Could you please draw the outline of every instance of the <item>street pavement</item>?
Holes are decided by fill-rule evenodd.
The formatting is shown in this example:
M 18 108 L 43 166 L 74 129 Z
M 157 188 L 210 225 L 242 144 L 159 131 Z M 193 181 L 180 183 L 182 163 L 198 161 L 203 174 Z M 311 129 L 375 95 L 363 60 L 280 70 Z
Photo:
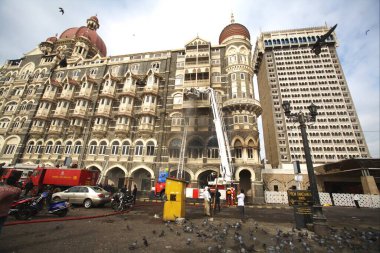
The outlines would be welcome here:
M 86 209 L 82 207 L 72 207 L 67 217 L 62 218 L 42 213 L 32 218 L 31 222 L 42 221 L 37 223 L 13 225 L 17 221 L 11 216 L 0 237 L 0 253 L 21 252 L 125 252 L 232 252 L 362 252 L 380 252 L 379 242 L 380 218 L 378 209 L 342 207 L 324 207 L 323 211 L 332 230 L 325 236 L 318 236 L 309 231 L 295 229 L 293 209 L 286 206 L 246 206 L 245 219 L 241 222 L 238 211 L 236 207 L 223 207 L 220 213 L 216 213 L 212 219 L 207 219 L 203 214 L 203 205 L 186 205 L 186 224 L 180 224 L 162 222 L 163 203 L 140 202 L 128 212 L 117 214 L 109 207 Z M 44 222 L 54 218 L 54 222 Z M 65 220 L 67 219 L 77 218 L 79 220 Z M 99 218 L 86 218 L 97 216 Z

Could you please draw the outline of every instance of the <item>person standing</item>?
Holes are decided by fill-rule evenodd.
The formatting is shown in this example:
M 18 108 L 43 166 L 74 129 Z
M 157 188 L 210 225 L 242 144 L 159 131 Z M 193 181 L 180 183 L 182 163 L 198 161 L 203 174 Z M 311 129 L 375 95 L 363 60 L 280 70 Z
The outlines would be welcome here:
M 134 187 L 132 191 L 133 199 L 133 204 L 137 203 L 136 202 L 137 194 L 137 187 L 135 183 L 134 186 Z
M 218 210 L 220 213 L 220 200 L 221 194 L 218 189 L 219 188 L 216 188 L 215 195 L 214 211 L 214 213 L 216 209 L 218 206 Z
M 0 235 L 3 225 L 7 218 L 9 210 L 14 200 L 17 200 L 21 194 L 21 189 L 17 187 L 16 188 L 17 183 L 17 179 L 14 177 L 10 177 L 6 180 L 6 184 L 2 185 L 0 185 Z
M 206 216 L 211 216 L 210 211 L 210 207 L 211 195 L 209 191 L 209 187 L 207 185 L 204 189 L 203 195 L 204 201 L 204 211 Z
M 29 178 L 28 181 L 25 186 L 25 191 L 24 196 L 27 196 L 29 192 L 29 191 L 33 189 L 33 183 L 31 178 Z
M 354 197 L 353 197 L 356 208 L 360 208 L 359 202 L 360 196 L 359 198 L 359 194 L 354 194 Z
M 238 205 L 239 212 L 242 220 L 243 218 L 244 220 L 244 200 L 245 198 L 244 189 L 241 189 L 240 192 L 241 193 L 237 195 Z
M 233 185 L 232 184 L 230 188 L 231 192 L 231 205 L 234 206 L 235 204 L 236 193 L 235 189 Z
M 231 193 L 231 189 L 232 188 L 228 187 L 226 193 L 227 205 L 230 206 L 232 205 Z

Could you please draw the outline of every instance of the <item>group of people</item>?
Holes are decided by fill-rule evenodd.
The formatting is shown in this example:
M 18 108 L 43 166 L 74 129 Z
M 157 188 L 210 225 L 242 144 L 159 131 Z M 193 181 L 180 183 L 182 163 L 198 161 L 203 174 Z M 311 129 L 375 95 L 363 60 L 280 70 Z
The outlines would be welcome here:
M 219 213 L 220 211 L 220 201 L 221 193 L 220 193 L 218 188 L 215 189 L 215 193 L 211 194 L 210 188 L 207 185 L 204 189 L 203 195 L 204 201 L 204 211 L 206 216 L 211 216 L 211 214 L 210 210 L 214 210 L 215 213 L 218 208 Z M 244 202 L 245 198 L 244 189 L 240 189 L 240 193 L 236 196 L 237 200 L 237 206 L 239 210 L 240 216 L 243 220 L 244 218 Z M 234 204 L 234 189 L 233 187 L 229 187 L 226 191 L 226 195 L 227 205 L 229 206 L 233 206 Z

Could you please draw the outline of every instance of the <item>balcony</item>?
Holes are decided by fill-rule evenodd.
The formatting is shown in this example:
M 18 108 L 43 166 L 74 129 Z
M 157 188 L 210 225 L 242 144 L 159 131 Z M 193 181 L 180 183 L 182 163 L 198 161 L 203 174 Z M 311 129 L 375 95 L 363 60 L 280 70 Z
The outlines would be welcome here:
M 111 109 L 99 108 L 98 109 L 95 113 L 95 116 L 110 118 L 111 118 Z
M 146 86 L 143 90 L 143 94 L 150 94 L 155 95 L 157 96 L 159 92 L 159 88 L 158 85 L 155 85 L 151 86 Z
M 140 124 L 138 127 L 138 132 L 143 133 L 152 133 L 154 130 L 154 125 L 146 124 Z
M 108 90 L 103 90 L 102 93 L 99 94 L 99 97 L 103 97 L 107 98 L 114 99 L 116 98 L 115 93 L 114 91 Z
M 83 99 L 91 101 L 92 99 L 92 95 L 91 91 L 86 91 L 82 92 L 82 91 L 80 92 L 76 95 L 73 97 L 76 99 Z
M 132 107 L 123 107 L 118 109 L 120 110 L 116 112 L 116 115 L 121 116 L 125 116 L 132 117 L 132 113 L 133 109 Z
M 205 108 L 210 107 L 210 101 L 208 99 L 204 100 L 190 100 L 192 99 L 183 101 L 182 108 Z
M 67 110 L 56 110 L 52 116 L 54 118 L 56 118 L 66 120 L 68 115 Z
M 56 98 L 58 99 L 67 100 L 67 101 L 71 101 L 73 97 L 73 92 L 62 92 L 60 96 L 61 97 Z
M 261 104 L 256 99 L 248 98 L 233 98 L 231 99 L 227 99 L 223 104 L 223 109 L 236 110 L 246 110 L 254 112 L 257 116 L 261 115 L 262 111 Z
M 85 108 L 75 108 L 72 114 L 71 115 L 72 117 L 83 118 L 83 119 L 88 117 L 87 114 L 87 109 Z
M 56 134 L 58 135 L 63 133 L 63 126 L 61 126 L 51 125 L 48 131 L 49 134 Z
M 47 120 L 49 116 L 50 111 L 48 110 L 38 110 L 34 118 L 37 119 Z
M 93 131 L 91 132 L 98 134 L 103 134 L 107 133 L 108 128 L 107 125 L 103 125 L 99 124 L 100 125 L 94 125 L 93 127 Z
M 45 132 L 45 128 L 44 127 L 36 126 L 32 126 L 30 132 L 32 134 L 43 134 Z
M 130 128 L 129 124 L 117 124 L 115 127 L 115 133 L 128 133 L 130 129 Z

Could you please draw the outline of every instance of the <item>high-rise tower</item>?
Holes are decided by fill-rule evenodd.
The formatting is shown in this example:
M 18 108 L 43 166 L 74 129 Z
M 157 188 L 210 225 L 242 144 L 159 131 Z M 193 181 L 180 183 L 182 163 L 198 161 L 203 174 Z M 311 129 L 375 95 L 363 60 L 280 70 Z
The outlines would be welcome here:
M 335 32 L 328 38 L 320 54 L 316 55 L 311 51 L 311 47 L 319 37 L 327 32 L 328 26 L 261 33 L 256 44 L 254 56 L 254 66 L 258 82 L 260 102 L 263 108 L 263 129 L 266 158 L 267 162 L 273 168 L 288 168 L 293 161 L 298 160 L 305 164 L 301 135 L 297 125 L 286 118 L 281 106 L 284 101 L 290 101 L 293 111 L 306 111 L 311 102 L 318 106 L 318 114 L 316 123 L 308 126 L 308 133 L 309 143 L 314 164 L 323 164 L 349 158 L 366 158 L 370 157 L 368 149 L 336 50 L 337 42 Z

